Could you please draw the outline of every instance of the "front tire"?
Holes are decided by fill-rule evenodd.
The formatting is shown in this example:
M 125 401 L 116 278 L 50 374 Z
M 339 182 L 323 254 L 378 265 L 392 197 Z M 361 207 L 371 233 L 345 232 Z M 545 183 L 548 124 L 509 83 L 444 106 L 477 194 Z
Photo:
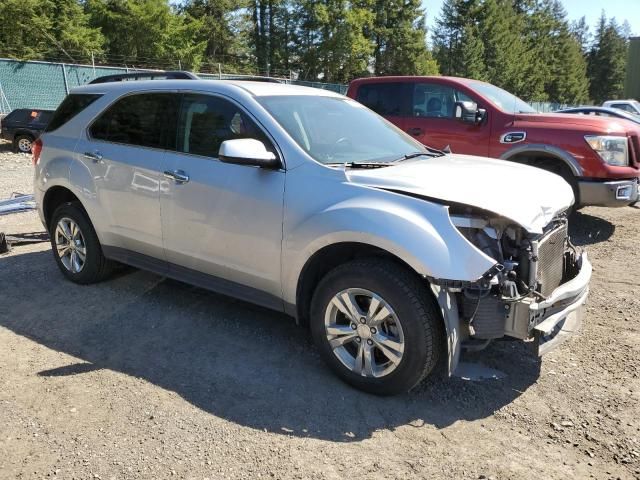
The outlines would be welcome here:
M 53 213 L 49 229 L 53 254 L 57 264 L 63 274 L 70 280 L 79 284 L 89 284 L 101 281 L 108 277 L 112 270 L 113 263 L 104 257 L 101 246 L 94 229 L 85 211 L 78 202 L 71 202 L 60 205 Z
M 381 395 L 390 395 L 408 391 L 422 381 L 434 369 L 440 357 L 442 341 L 442 318 L 425 284 L 411 271 L 393 262 L 383 259 L 365 259 L 350 262 L 335 268 L 321 280 L 313 296 L 311 307 L 311 333 L 323 359 L 338 376 L 350 385 L 370 393 Z

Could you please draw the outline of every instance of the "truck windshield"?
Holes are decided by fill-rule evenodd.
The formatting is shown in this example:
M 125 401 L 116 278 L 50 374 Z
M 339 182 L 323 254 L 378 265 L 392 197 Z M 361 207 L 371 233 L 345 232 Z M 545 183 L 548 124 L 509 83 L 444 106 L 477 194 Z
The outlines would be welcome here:
M 515 114 L 518 113 L 539 113 L 528 104 L 528 103 L 514 95 L 500 88 L 488 83 L 473 81 L 468 83 L 468 86 L 491 101 L 494 105 L 507 113 Z
M 357 102 L 347 98 L 309 95 L 292 95 L 290 96 L 274 96 L 256 97 L 261 104 L 295 141 L 304 150 L 315 160 L 323 164 L 354 163 L 385 163 L 395 161 L 422 152 L 426 155 L 433 155 L 421 144 L 384 119 Z

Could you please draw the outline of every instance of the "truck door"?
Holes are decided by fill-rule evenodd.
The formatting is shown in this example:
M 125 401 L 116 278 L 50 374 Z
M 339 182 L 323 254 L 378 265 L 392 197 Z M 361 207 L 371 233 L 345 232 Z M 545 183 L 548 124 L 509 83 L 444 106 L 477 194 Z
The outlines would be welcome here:
M 454 106 L 456 101 L 476 101 L 453 87 L 435 82 L 421 81 L 412 84 L 412 106 L 411 115 L 405 119 L 404 130 L 424 144 L 433 148 L 442 149 L 448 146 L 455 153 L 488 156 L 490 136 L 490 123 L 486 121 L 479 125 L 472 125 L 461 122 L 454 117 Z

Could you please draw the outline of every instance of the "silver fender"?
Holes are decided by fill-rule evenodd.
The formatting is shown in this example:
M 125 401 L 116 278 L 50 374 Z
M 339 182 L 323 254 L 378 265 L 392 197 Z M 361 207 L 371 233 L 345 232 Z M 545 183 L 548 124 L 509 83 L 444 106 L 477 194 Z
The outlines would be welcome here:
M 342 200 L 328 205 L 321 205 L 326 194 L 322 187 L 337 189 L 335 179 L 325 184 L 320 176 L 317 181 L 299 186 L 288 177 L 285 201 L 285 215 L 283 233 L 283 296 L 286 303 L 295 304 L 298 281 L 306 263 L 315 253 L 330 245 L 347 242 L 363 243 L 383 249 L 402 260 L 420 275 L 440 279 L 476 281 L 497 262 L 479 250 L 464 238 L 451 222 L 448 212 L 448 207 L 423 200 L 374 188 L 348 183 L 337 183 L 342 192 L 333 192 L 327 197 Z

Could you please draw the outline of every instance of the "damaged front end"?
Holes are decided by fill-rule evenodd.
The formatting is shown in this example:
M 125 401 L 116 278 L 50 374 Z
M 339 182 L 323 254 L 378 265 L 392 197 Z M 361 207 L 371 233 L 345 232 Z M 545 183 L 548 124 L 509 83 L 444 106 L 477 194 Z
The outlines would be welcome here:
M 556 217 L 538 234 L 532 234 L 510 220 L 486 212 L 458 206 L 450 208 L 451 222 L 473 246 L 495 260 L 496 264 L 477 281 L 467 282 L 429 278 L 432 288 L 438 299 L 446 323 L 449 343 L 449 373 L 455 369 L 461 348 L 480 350 L 487 346 L 492 340 L 509 337 L 529 342 L 536 354 L 541 355 L 549 351 L 578 330 L 581 324 L 582 306 L 586 301 L 592 269 L 586 253 L 578 250 L 569 240 L 567 219 L 564 214 Z

